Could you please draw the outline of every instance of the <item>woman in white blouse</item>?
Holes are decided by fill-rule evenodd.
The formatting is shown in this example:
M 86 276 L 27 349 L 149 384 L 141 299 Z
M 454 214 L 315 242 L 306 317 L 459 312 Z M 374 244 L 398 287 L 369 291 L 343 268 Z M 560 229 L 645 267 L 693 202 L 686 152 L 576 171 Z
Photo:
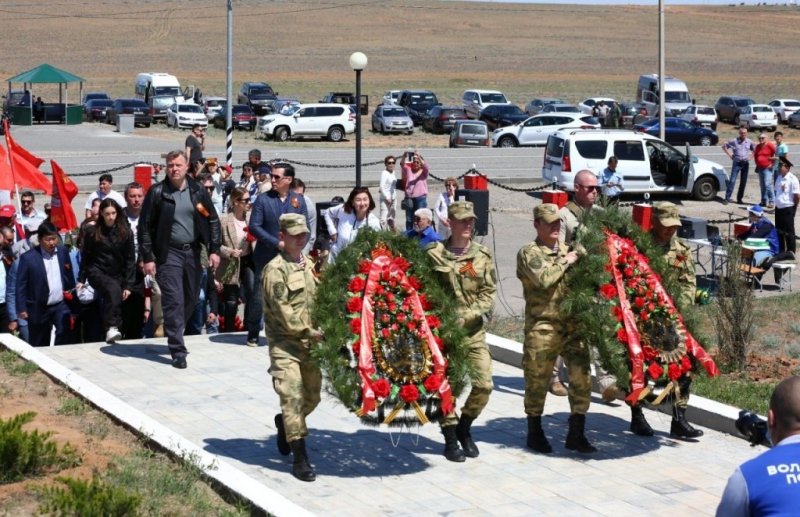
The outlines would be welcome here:
M 384 159 L 385 169 L 381 174 L 379 186 L 379 215 L 381 228 L 394 230 L 396 217 L 396 188 L 397 178 L 394 171 L 396 161 L 395 157 L 390 155 Z
M 328 261 L 332 263 L 342 249 L 355 240 L 359 231 L 365 227 L 369 227 L 376 231 L 380 231 L 380 221 L 372 212 L 375 207 L 375 203 L 367 187 L 356 187 L 351 192 L 346 202 L 341 205 L 331 207 L 324 212 L 324 216 L 331 239 L 331 246 Z
M 458 183 L 456 178 L 452 177 L 445 178 L 445 190 L 439 196 L 436 203 L 434 211 L 437 219 L 436 224 L 436 230 L 443 240 L 447 240 L 451 234 L 448 217 L 448 208 L 455 198 L 455 193 L 458 188 Z

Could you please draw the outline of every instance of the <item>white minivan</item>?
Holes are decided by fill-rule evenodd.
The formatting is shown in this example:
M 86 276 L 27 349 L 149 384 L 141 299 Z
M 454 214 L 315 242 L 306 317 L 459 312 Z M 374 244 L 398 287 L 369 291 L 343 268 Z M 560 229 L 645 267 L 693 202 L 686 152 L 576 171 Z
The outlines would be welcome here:
M 724 167 L 718 163 L 692 156 L 688 145 L 683 153 L 662 140 L 645 133 L 638 133 L 627 130 L 562 130 L 550 136 L 546 145 L 542 174 L 544 181 L 555 183 L 559 189 L 574 191 L 574 178 L 576 173 L 583 169 L 593 170 L 599 176 L 606 167 L 609 158 L 615 155 L 618 159 L 617 171 L 622 175 L 624 192 L 629 193 L 671 193 L 690 194 L 696 199 L 705 201 L 714 199 L 718 191 L 724 188 L 727 176 Z
M 503 93 L 499 91 L 489 90 L 465 90 L 462 95 L 462 104 L 469 118 L 474 119 L 478 119 L 482 110 L 490 105 L 501 104 L 511 104 Z

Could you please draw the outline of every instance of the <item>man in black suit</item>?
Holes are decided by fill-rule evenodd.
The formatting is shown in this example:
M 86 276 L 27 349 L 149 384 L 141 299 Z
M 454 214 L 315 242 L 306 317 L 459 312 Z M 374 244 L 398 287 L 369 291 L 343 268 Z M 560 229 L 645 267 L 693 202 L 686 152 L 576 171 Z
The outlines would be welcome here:
M 63 246 L 58 245 L 59 236 L 57 228 L 51 223 L 43 222 L 37 230 L 39 245 L 20 256 L 16 282 L 16 307 L 18 318 L 27 320 L 30 339 L 29 343 L 33 346 L 49 346 L 51 330 L 55 326 L 55 345 L 65 344 L 69 342 L 69 321 L 70 311 L 65 301 L 65 294 L 75 288 L 75 280 L 68 252 Z

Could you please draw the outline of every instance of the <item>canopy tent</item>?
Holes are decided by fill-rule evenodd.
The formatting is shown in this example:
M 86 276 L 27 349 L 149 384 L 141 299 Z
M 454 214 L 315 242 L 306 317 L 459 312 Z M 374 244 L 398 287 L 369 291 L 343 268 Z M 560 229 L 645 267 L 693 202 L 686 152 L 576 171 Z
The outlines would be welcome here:
M 59 84 L 59 103 L 48 105 L 48 113 L 50 106 L 56 106 L 59 118 L 68 124 L 79 124 L 82 120 L 82 111 L 80 107 L 80 100 L 82 96 L 83 78 L 55 67 L 49 64 L 44 64 L 7 79 L 8 85 L 8 100 L 12 98 L 12 83 L 23 83 L 24 89 L 29 92 L 32 84 Z M 28 125 L 32 124 L 33 96 L 29 94 L 23 97 L 21 104 L 9 106 L 15 124 Z M 68 83 L 80 82 L 78 99 L 70 110 L 68 95 Z

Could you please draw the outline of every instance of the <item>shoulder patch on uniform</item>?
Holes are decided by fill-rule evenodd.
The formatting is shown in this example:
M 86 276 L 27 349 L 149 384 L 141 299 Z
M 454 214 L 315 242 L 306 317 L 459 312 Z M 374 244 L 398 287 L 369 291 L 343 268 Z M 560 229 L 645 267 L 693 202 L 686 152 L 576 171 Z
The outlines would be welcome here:
M 530 258 L 528 263 L 531 269 L 533 270 L 537 270 L 541 268 L 543 264 L 542 261 L 541 257 L 537 255 L 535 255 Z
M 273 285 L 273 294 L 274 298 L 279 299 L 285 296 L 287 290 L 286 286 L 283 282 L 279 282 Z

